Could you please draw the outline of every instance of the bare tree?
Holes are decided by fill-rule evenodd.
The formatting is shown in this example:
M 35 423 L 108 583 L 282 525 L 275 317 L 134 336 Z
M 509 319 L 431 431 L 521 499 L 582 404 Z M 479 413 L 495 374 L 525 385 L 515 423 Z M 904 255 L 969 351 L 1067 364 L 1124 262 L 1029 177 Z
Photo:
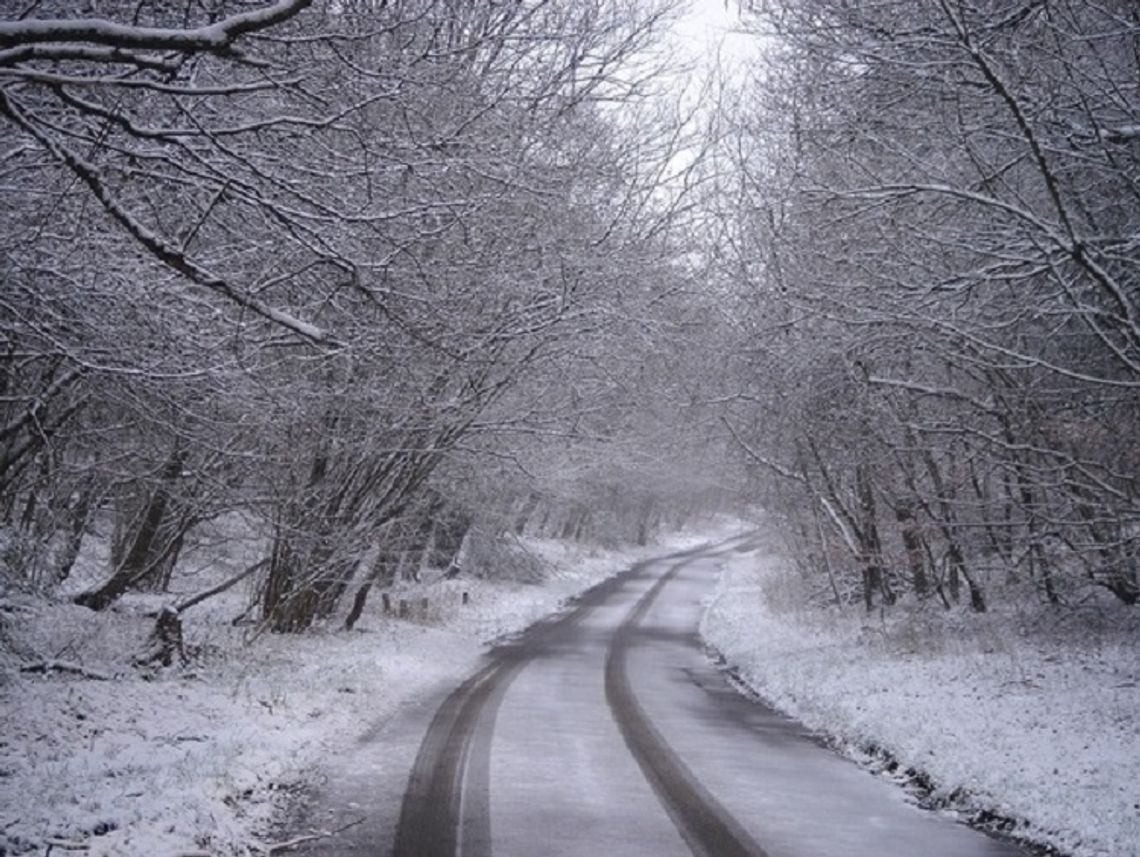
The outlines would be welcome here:
M 804 491 L 806 521 L 818 511 L 857 558 L 877 553 L 869 522 L 894 545 L 879 549 L 907 566 L 915 593 L 932 588 L 950 601 L 964 583 L 974 610 L 986 608 L 985 580 L 1025 576 L 1051 601 L 1090 583 L 1136 603 L 1137 459 L 1116 439 L 1134 435 L 1138 418 L 1136 258 L 1127 248 L 1138 219 L 1135 124 L 1137 72 L 1133 50 L 1140 23 L 1132 4 L 908 2 L 879 6 L 808 2 L 771 3 L 755 19 L 774 40 L 759 108 L 737 125 L 738 214 L 730 231 L 742 274 L 758 295 L 751 312 L 756 324 L 778 336 L 744 367 L 766 386 L 732 417 L 753 462 Z M 767 419 L 763 434 L 747 430 L 758 408 Z

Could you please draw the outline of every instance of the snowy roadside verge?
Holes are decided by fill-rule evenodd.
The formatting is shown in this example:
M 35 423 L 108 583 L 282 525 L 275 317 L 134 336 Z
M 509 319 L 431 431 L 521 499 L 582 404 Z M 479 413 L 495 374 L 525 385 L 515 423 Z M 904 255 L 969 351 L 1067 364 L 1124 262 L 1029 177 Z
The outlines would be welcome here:
M 932 803 L 958 809 L 967 817 L 1012 819 L 1011 835 L 1079 857 L 1136 855 L 1140 832 L 1140 733 L 1136 726 L 1140 705 L 1140 638 L 1135 610 L 1108 608 L 1076 625 L 1073 617 L 1033 610 L 1020 615 L 946 613 L 936 608 L 914 615 L 868 616 L 858 608 L 800 609 L 796 584 L 777 556 L 762 551 L 723 559 L 721 580 L 702 622 L 701 635 L 761 698 L 818 732 L 860 761 L 887 758 L 924 775 Z
M 303 785 L 321 759 L 434 684 L 466 675 L 489 642 L 559 610 L 570 598 L 642 559 L 696 543 L 695 536 L 681 536 L 648 548 L 608 551 L 548 541 L 526 541 L 548 571 L 534 583 L 469 579 L 405 586 L 392 594 L 415 607 L 405 621 L 380 613 L 378 596 L 352 632 L 333 630 L 303 635 L 264 635 L 248 646 L 224 618 L 241 611 L 240 596 L 220 597 L 187 616 L 186 635 L 197 651 L 189 667 L 144 674 L 129 665 L 154 621 L 145 616 L 145 597 L 106 613 L 12 594 L 0 606 L 0 856 L 70 850 L 94 857 L 163 857 L 265 854 L 269 829 L 286 796 Z M 52 660 L 75 663 L 104 680 L 63 672 L 28 673 L 21 667 Z

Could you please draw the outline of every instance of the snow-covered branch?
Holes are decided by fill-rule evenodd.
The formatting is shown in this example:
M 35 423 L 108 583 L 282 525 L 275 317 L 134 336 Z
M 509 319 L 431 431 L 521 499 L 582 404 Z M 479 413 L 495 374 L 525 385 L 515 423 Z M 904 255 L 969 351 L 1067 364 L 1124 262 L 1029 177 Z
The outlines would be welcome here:
M 256 9 L 236 14 L 212 24 L 192 29 L 178 29 L 134 26 L 98 18 L 36 19 L 0 21 L 0 47 L 8 48 L 37 43 L 86 43 L 117 48 L 190 52 L 222 52 L 243 35 L 268 29 L 292 18 L 312 4 L 312 0 L 278 0 L 278 2 Z
M 318 327 L 262 302 L 255 297 L 242 291 L 226 280 L 209 272 L 156 232 L 141 222 L 119 202 L 102 178 L 97 167 L 69 148 L 41 131 L 5 93 L 0 90 L 0 111 L 35 138 L 65 164 L 87 185 L 109 214 L 116 220 L 143 246 L 159 260 L 192 281 L 212 291 L 274 323 L 316 343 L 336 346 L 335 340 Z
M 722 417 L 721 422 L 729 432 L 735 442 L 746 454 L 750 460 L 772 471 L 783 478 L 802 483 L 807 482 L 801 472 L 797 473 L 786 467 L 764 456 L 748 444 L 739 434 L 726 417 Z

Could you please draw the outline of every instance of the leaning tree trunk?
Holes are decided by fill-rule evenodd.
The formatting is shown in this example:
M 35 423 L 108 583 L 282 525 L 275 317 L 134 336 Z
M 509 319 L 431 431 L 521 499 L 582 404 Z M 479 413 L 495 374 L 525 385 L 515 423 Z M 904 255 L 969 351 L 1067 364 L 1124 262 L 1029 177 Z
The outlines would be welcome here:
M 831 559 L 830 548 L 817 503 L 811 498 L 811 505 L 812 514 L 820 550 L 821 561 L 831 589 L 836 607 L 841 607 L 844 602 L 838 587 Z
M 390 540 L 381 543 L 369 574 L 354 594 L 353 602 L 344 622 L 344 630 L 352 630 L 362 614 L 371 590 L 376 584 L 382 587 L 389 586 L 395 580 L 400 564 L 400 553 Z
M 957 521 L 952 504 L 954 497 L 946 484 L 940 467 L 929 450 L 924 450 L 922 456 L 925 467 L 934 487 L 938 505 L 937 525 L 947 545 L 946 555 L 948 564 L 949 584 L 953 600 L 958 601 L 960 580 L 965 580 L 970 596 L 971 608 L 976 612 L 985 612 L 987 608 L 983 592 L 980 587 L 969 573 L 966 565 L 965 556 L 956 533 Z
M 164 467 L 159 482 L 150 495 L 137 520 L 134 528 L 125 541 L 129 546 L 109 580 L 100 587 L 80 594 L 75 599 L 75 603 L 97 610 L 105 609 L 129 589 L 140 585 L 149 580 L 160 580 L 164 572 L 169 579 L 169 570 L 177 558 L 185 533 L 194 522 L 191 516 L 174 508 L 173 487 L 182 474 L 183 460 L 182 452 L 175 452 Z
M 57 585 L 63 583 L 69 576 L 78 557 L 84 536 L 94 511 L 98 505 L 97 501 L 99 493 L 94 486 L 89 483 L 82 487 L 76 500 L 67 507 L 68 526 L 64 543 L 54 558 L 53 569 L 53 582 Z
M 459 572 L 458 560 L 464 541 L 472 525 L 471 517 L 461 510 L 452 507 L 434 524 L 432 543 L 432 563 L 437 567 L 445 569 L 449 576 L 456 576 Z
M 650 522 L 654 509 L 654 501 L 650 498 L 646 498 L 638 507 L 635 525 L 635 538 L 637 546 L 647 546 L 650 535 Z

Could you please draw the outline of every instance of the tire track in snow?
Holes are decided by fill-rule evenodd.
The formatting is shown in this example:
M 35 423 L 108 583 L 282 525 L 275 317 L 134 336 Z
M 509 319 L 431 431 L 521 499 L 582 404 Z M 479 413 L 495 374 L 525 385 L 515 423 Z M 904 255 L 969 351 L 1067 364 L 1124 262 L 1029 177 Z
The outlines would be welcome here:
M 491 822 L 489 810 L 489 776 L 491 740 L 498 706 L 513 679 L 529 661 L 541 654 L 545 645 L 557 642 L 557 637 L 571 630 L 590 610 L 606 601 L 617 589 L 655 563 L 726 552 L 706 545 L 642 562 L 585 592 L 570 613 L 534 625 L 516 641 L 492 651 L 490 663 L 449 694 L 436 712 L 421 743 L 403 800 L 391 855 L 395 857 L 491 857 Z M 632 623 L 628 616 L 615 635 L 606 664 L 606 695 L 612 709 L 610 669 L 618 663 L 614 654 L 621 656 L 620 671 L 624 679 L 624 646 L 618 650 L 619 639 Z M 635 624 L 665 582 L 682 565 L 683 561 L 651 588 L 630 613 Z M 693 851 L 697 854 L 764 857 L 763 851 Z M 642 735 L 644 727 L 625 725 L 614 711 L 624 738 L 637 758 L 628 730 Z M 633 709 L 640 713 L 635 701 L 621 708 L 627 718 Z M 654 789 L 661 795 L 656 779 L 646 772 Z M 666 807 L 676 822 L 677 818 L 666 801 Z
M 638 625 L 661 591 L 692 558 L 674 564 L 634 606 L 616 631 L 608 653 L 605 668 L 605 690 L 607 702 L 629 750 L 692 852 L 699 857 L 768 857 L 765 851 L 699 781 L 665 741 L 638 702 L 629 682 L 627 671 L 627 652 L 636 636 Z M 706 551 L 705 556 L 717 555 Z
M 431 721 L 414 763 L 402 804 L 391 856 L 403 857 L 491 857 L 491 842 L 489 806 L 490 746 L 498 704 L 517 673 L 560 634 L 572 629 L 592 608 L 604 602 L 629 579 L 659 559 L 639 563 L 582 594 L 571 612 L 531 627 L 517 641 L 498 648 L 491 653 L 491 662 L 447 696 Z
M 497 660 L 471 677 L 445 699 L 431 722 L 415 761 L 401 810 L 393 851 L 394 857 L 479 857 L 490 854 L 490 822 L 487 804 L 490 736 L 499 702 L 510 682 L 525 663 L 523 658 Z M 482 752 L 475 756 L 472 745 L 481 745 Z

